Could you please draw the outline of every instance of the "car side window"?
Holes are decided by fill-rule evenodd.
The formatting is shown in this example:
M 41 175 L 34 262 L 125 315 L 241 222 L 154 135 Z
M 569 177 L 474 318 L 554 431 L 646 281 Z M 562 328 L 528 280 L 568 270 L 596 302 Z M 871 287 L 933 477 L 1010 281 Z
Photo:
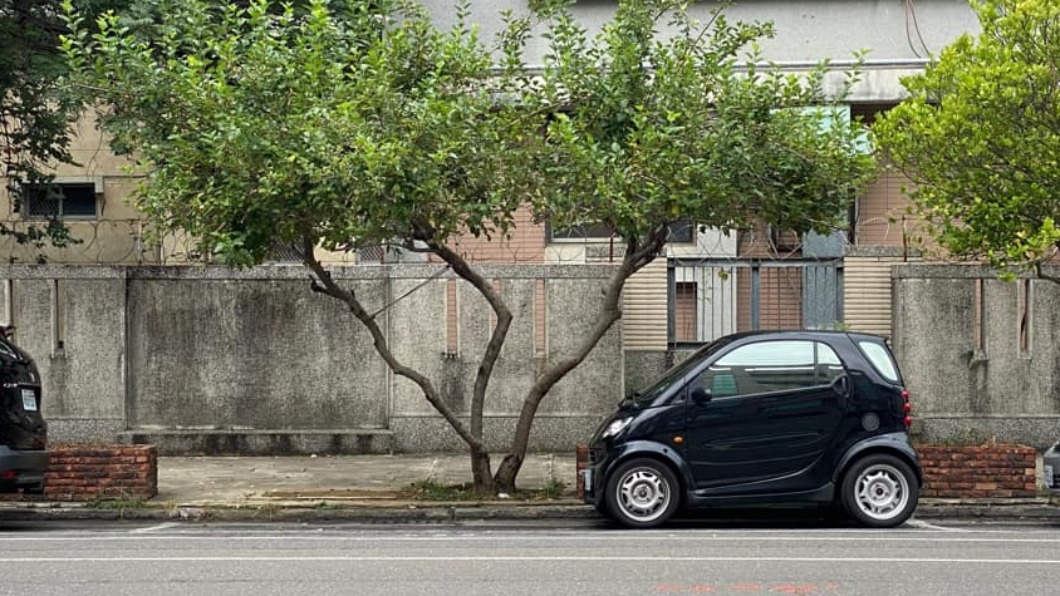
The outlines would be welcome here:
M 840 359 L 831 347 L 826 344 L 819 342 L 815 342 L 816 352 L 816 384 L 830 384 L 838 378 L 845 374 L 845 370 Z
M 715 398 L 775 392 L 827 385 L 845 373 L 840 359 L 830 347 L 823 343 L 805 340 L 762 341 L 737 348 L 714 363 L 693 381 L 691 388 L 700 388 L 709 392 Z

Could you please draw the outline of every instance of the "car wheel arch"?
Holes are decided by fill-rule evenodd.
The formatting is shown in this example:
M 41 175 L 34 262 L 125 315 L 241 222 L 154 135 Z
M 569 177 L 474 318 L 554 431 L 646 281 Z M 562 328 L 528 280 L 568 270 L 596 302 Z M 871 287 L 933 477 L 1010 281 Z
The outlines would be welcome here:
M 859 460 L 872 455 L 889 455 L 897 458 L 910 467 L 916 478 L 919 487 L 923 485 L 922 472 L 916 460 L 903 450 L 892 446 L 875 444 L 849 450 L 844 456 L 837 468 L 837 472 L 833 480 L 838 487 L 850 470 Z M 837 499 L 840 491 L 836 491 Z
M 690 489 L 690 471 L 687 466 L 676 460 L 667 453 L 660 450 L 648 449 L 633 449 L 627 451 L 617 458 L 608 466 L 603 482 L 606 487 L 615 471 L 628 461 L 634 459 L 650 459 L 661 463 L 669 468 L 679 484 L 678 489 L 679 507 L 686 507 L 688 503 L 687 493 Z

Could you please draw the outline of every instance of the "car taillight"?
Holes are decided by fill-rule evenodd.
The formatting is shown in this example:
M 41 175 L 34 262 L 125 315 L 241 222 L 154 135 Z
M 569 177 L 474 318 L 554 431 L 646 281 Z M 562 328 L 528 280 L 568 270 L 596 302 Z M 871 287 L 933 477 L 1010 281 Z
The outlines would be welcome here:
M 903 389 L 901 392 L 901 396 L 903 400 L 903 410 L 906 414 L 904 420 L 904 424 L 906 428 L 910 428 L 912 421 L 912 417 L 909 415 L 911 411 L 912 407 L 910 401 L 910 395 L 907 390 Z

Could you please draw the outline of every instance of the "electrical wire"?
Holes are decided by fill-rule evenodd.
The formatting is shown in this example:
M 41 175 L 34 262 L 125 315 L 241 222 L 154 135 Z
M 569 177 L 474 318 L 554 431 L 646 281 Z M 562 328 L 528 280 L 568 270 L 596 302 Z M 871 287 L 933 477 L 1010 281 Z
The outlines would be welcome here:
M 920 58 L 925 58 L 918 50 L 913 39 L 914 34 L 924 54 L 929 57 L 932 54 L 923 37 L 920 29 L 913 0 L 903 0 L 903 4 L 905 15 L 905 20 L 906 36 L 907 42 L 915 57 Z

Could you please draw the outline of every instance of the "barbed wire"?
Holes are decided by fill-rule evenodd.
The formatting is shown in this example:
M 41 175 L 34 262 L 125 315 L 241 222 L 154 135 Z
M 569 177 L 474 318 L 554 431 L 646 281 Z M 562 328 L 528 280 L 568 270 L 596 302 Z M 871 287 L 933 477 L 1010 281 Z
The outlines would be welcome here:
M 165 264 L 210 263 L 208 255 L 201 255 L 194 238 L 182 233 L 167 234 L 161 243 L 147 241 L 149 226 L 142 218 L 64 220 L 74 238 L 81 241 L 62 248 L 20 243 L 11 235 L 0 235 L 0 258 L 10 263 L 60 262 L 106 264 Z M 584 264 L 619 262 L 626 248 L 622 239 L 566 230 L 562 236 L 553 235 L 546 225 L 525 221 L 506 235 L 494 234 L 489 237 L 457 236 L 450 239 L 449 245 L 466 260 L 478 263 Z M 691 235 L 668 243 L 662 256 L 674 258 L 759 258 L 779 260 L 808 258 L 806 237 L 790 233 L 778 233 L 763 224 L 749 229 L 727 233 L 714 229 L 695 228 Z M 939 252 L 930 240 L 928 222 L 905 213 L 901 205 L 879 216 L 858 219 L 852 223 L 853 239 L 841 229 L 830 238 L 837 253 L 826 258 L 840 258 L 855 246 L 891 246 L 926 256 Z M 438 261 L 429 254 L 411 253 L 396 246 L 379 245 L 321 254 L 322 260 L 330 264 L 361 265 Z M 298 250 L 278 244 L 267 259 L 267 264 L 294 264 L 302 262 Z M 10 217 L 0 220 L 0 226 L 15 230 L 43 223 Z

